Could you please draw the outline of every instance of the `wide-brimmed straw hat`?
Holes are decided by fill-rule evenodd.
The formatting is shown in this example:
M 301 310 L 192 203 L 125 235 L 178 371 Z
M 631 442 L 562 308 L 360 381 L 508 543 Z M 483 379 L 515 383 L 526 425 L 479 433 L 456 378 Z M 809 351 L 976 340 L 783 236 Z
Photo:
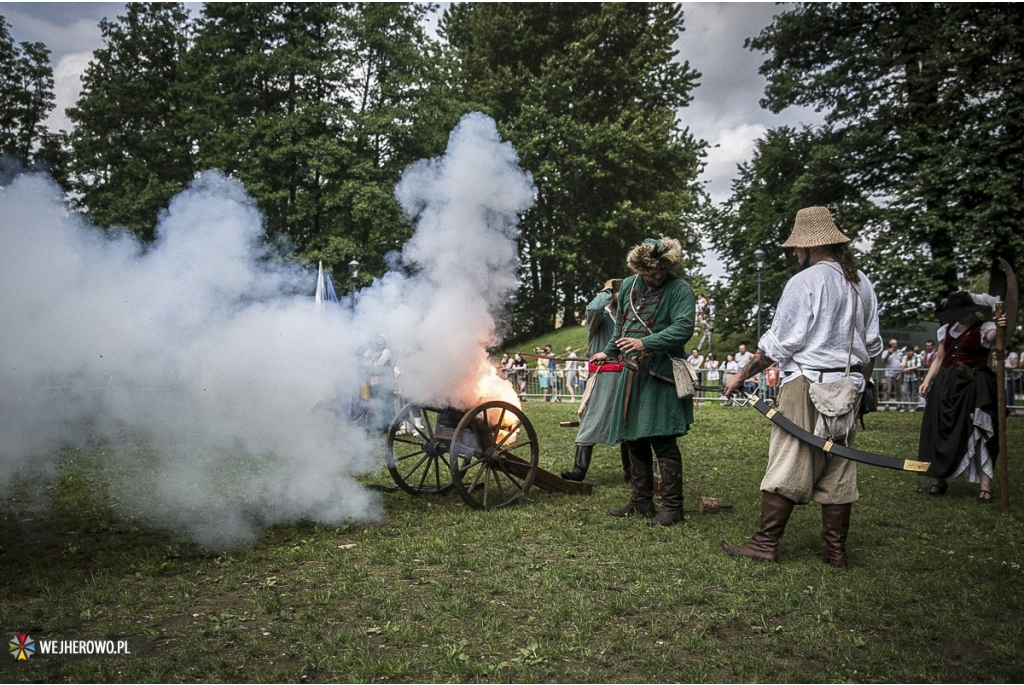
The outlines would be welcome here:
M 843 234 L 835 224 L 828 209 L 824 207 L 808 207 L 800 210 L 797 214 L 793 230 L 788 239 L 782 244 L 782 248 L 809 248 L 850 242 L 850 238 Z
M 979 314 L 987 318 L 993 313 L 994 307 L 992 301 L 997 299 L 992 296 L 972 293 L 967 291 L 957 291 L 941 302 L 936 311 L 936 318 L 943 323 L 958 321 L 971 314 Z
M 636 273 L 652 271 L 659 266 L 673 272 L 678 270 L 682 263 L 682 250 L 681 243 L 675 239 L 663 236 L 659 239 L 647 238 L 639 245 L 631 249 L 627 256 L 627 263 Z

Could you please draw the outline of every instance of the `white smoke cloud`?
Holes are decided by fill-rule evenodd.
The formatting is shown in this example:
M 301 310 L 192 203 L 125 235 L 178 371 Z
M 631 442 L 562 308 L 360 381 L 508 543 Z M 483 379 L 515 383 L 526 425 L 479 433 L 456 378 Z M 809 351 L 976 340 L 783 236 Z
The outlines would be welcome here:
M 56 184 L 38 175 L 22 175 L 0 192 L 0 364 L 0 495 L 20 468 L 50 457 L 57 449 L 102 440 L 113 495 L 128 511 L 216 548 L 246 543 L 264 525 L 306 518 L 324 523 L 378 520 L 384 515 L 377 497 L 358 485 L 353 476 L 381 468 L 383 438 L 351 423 L 347 405 L 365 379 L 359 352 L 386 335 L 401 370 L 400 387 L 406 399 L 434 406 L 470 406 L 489 397 L 476 386 L 489 369 L 485 348 L 496 343 L 495 317 L 517 284 L 516 217 L 533 202 L 533 184 L 489 118 L 475 113 L 464 118 L 452 134 L 445 156 L 410 166 L 395 192 L 418 227 L 400 258 L 406 269 L 390 272 L 357 295 L 355 310 L 336 305 L 318 316 L 312 302 L 313 274 L 278 260 L 264 245 L 260 214 L 239 183 L 210 171 L 172 201 L 158 224 L 156 242 L 144 248 L 127 234 L 108 236 L 65 210 Z

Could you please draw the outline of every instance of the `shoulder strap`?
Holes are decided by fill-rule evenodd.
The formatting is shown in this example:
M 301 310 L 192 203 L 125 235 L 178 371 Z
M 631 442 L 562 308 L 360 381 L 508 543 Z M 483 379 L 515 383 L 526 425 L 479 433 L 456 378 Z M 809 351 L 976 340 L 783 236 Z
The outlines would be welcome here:
M 651 330 L 642 319 L 635 307 L 635 304 L 633 300 L 633 293 L 635 289 L 636 280 L 640 277 L 637 273 L 633 278 L 630 288 L 629 299 L 630 306 L 637 320 L 648 332 L 648 334 L 652 334 Z

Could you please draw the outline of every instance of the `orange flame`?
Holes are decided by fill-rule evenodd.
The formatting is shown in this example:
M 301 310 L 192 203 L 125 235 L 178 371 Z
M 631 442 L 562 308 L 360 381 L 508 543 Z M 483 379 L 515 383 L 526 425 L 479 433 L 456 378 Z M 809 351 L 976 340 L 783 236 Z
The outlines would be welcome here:
M 495 400 L 503 401 L 518 408 L 522 407 L 521 401 L 515 389 L 509 381 L 500 375 L 499 371 L 486 357 L 481 363 L 476 381 L 475 392 L 479 403 Z M 515 442 L 515 434 L 509 440 L 507 437 L 513 430 L 516 420 L 515 416 L 506 413 L 498 433 L 498 441 L 510 444 Z M 493 409 L 488 411 L 488 423 L 493 427 L 502 415 L 501 410 Z
M 498 370 L 490 361 L 485 358 L 480 365 L 476 380 L 474 391 L 476 395 L 477 404 L 494 400 L 500 400 L 521 408 L 521 401 L 516 391 L 510 382 L 499 374 Z

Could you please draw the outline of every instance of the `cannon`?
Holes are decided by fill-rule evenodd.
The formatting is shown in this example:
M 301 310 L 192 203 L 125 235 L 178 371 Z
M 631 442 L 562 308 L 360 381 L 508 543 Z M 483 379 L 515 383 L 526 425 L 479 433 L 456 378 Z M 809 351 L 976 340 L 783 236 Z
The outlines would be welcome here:
M 564 480 L 538 466 L 539 446 L 536 432 L 520 407 L 500 400 L 491 400 L 465 411 L 450 407 L 437 408 L 408 403 L 397 413 L 388 430 L 385 454 L 388 471 L 399 488 L 412 495 L 443 494 L 454 489 L 468 505 L 478 509 L 502 508 L 519 502 L 534 484 L 546 491 L 590 495 L 592 485 Z

